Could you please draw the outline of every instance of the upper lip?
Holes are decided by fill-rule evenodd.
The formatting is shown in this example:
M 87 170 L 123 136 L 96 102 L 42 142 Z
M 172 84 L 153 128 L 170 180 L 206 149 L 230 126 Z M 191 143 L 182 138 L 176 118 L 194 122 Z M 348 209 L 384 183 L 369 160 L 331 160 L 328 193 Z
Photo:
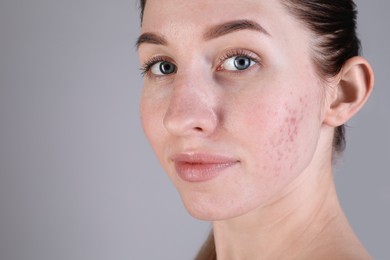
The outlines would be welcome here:
M 180 153 L 173 156 L 172 159 L 175 163 L 181 163 L 202 164 L 222 164 L 239 162 L 239 160 L 235 159 L 235 158 L 223 155 L 213 153 L 197 152 L 182 152 L 184 153 Z

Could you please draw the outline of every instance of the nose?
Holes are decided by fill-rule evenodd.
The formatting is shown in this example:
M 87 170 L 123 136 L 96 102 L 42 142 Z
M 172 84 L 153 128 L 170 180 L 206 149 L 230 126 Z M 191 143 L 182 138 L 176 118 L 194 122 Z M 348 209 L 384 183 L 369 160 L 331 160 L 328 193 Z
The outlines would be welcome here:
M 176 136 L 207 136 L 212 134 L 216 130 L 218 123 L 218 117 L 216 111 L 216 96 L 211 88 L 204 87 L 198 87 L 191 84 L 182 83 L 180 84 L 176 84 L 171 94 L 169 105 L 164 117 L 164 125 L 168 132 Z

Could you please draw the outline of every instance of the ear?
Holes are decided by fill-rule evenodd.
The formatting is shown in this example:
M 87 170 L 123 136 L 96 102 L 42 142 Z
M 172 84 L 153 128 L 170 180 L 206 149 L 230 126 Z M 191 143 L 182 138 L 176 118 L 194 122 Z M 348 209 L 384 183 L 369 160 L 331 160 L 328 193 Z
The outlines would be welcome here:
M 338 81 L 335 86 L 331 91 L 330 96 L 330 100 L 328 99 L 325 115 L 324 123 L 330 126 L 335 127 L 339 126 L 345 123 L 356 113 L 357 113 L 364 104 L 372 91 L 374 83 L 374 73 L 369 63 L 364 58 L 356 56 L 350 59 L 345 63 L 342 69 L 337 77 Z

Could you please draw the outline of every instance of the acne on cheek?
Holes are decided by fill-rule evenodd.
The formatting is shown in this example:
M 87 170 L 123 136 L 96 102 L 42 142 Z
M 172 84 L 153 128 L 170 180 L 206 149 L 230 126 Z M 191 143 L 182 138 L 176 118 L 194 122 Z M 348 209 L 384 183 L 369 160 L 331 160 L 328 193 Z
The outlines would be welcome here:
M 273 116 L 277 121 L 274 133 L 268 144 L 270 148 L 267 152 L 267 154 L 272 162 L 276 162 L 274 169 L 275 174 L 279 174 L 281 171 L 292 170 L 297 163 L 300 155 L 302 143 L 301 142 L 302 128 L 305 124 L 303 122 L 307 113 L 308 105 L 305 97 L 297 99 L 299 100 L 293 104 L 286 101 L 278 111 L 270 111 L 270 116 Z M 280 114 L 280 116 L 276 115 Z

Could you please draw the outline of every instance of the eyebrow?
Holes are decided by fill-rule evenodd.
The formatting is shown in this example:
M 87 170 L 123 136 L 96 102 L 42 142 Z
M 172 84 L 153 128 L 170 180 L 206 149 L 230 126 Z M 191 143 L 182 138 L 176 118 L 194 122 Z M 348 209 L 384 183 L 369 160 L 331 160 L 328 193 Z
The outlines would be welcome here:
M 209 40 L 217 38 L 237 31 L 246 30 L 251 30 L 260 32 L 268 36 L 272 36 L 268 33 L 269 32 L 263 28 L 260 24 L 252 20 L 248 20 L 244 19 L 245 20 L 236 20 L 227 22 L 213 26 L 206 31 L 204 35 L 204 39 Z
M 222 23 L 211 27 L 202 35 L 205 40 L 210 40 L 238 31 L 247 30 L 251 30 L 255 31 L 260 32 L 268 36 L 272 36 L 260 24 L 252 20 L 242 19 L 244 20 L 235 20 Z M 161 35 L 153 33 L 142 33 L 138 38 L 135 45 L 138 50 L 140 45 L 146 43 L 158 45 L 167 45 L 167 40 Z
M 158 45 L 167 45 L 167 41 L 166 40 L 163 36 L 153 33 L 142 33 L 138 38 L 135 45 L 137 50 L 141 44 L 146 43 Z

